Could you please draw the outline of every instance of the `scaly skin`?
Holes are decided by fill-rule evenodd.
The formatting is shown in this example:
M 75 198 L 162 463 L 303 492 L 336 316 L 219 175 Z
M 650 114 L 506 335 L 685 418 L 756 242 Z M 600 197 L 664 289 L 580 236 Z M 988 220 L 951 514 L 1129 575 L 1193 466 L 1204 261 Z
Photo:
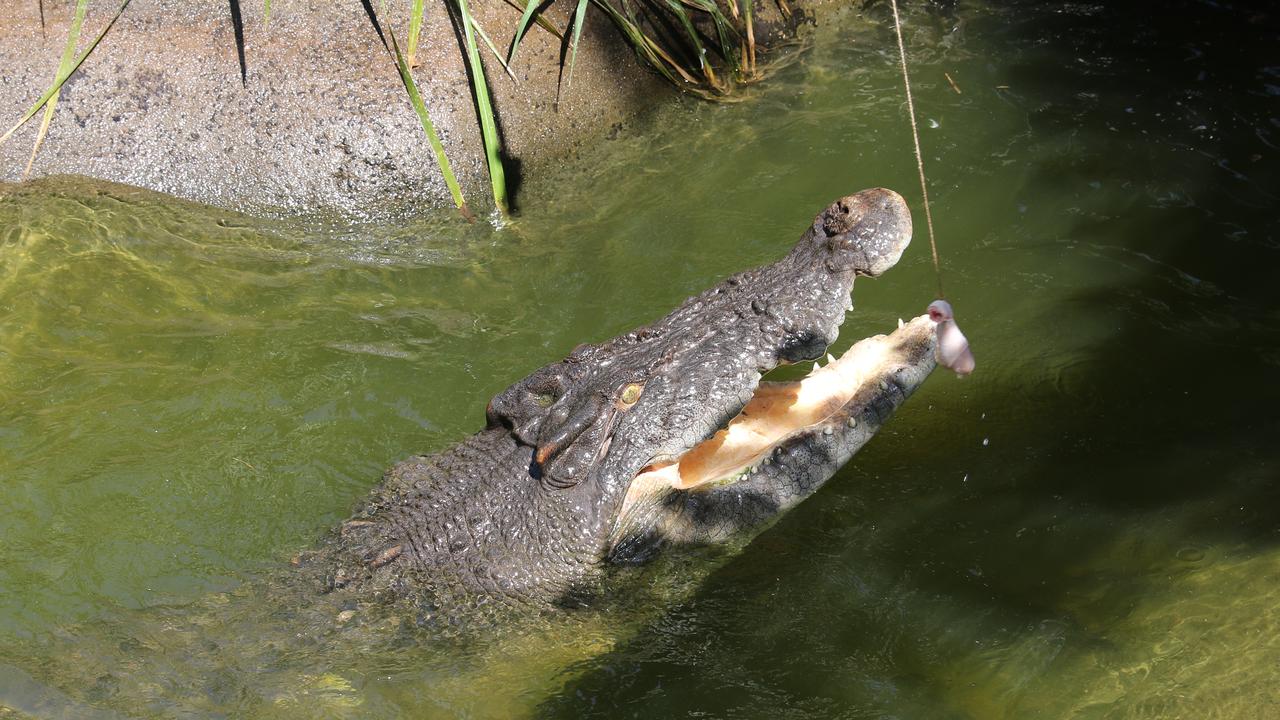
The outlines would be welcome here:
M 673 460 L 726 425 L 748 402 L 764 374 L 779 364 L 819 358 L 836 338 L 857 275 L 877 276 L 895 264 L 910 240 L 911 222 L 905 203 L 893 192 L 876 188 L 839 200 L 818 215 L 791 252 L 778 262 L 735 275 L 689 300 L 659 321 L 599 344 L 579 346 L 566 359 L 539 369 L 495 397 L 487 408 L 487 428 L 433 457 L 413 457 L 391 468 L 378 489 L 309 562 L 327 591 L 342 588 L 361 597 L 417 598 L 431 607 L 484 603 L 543 606 L 563 604 L 597 589 L 612 562 L 634 562 L 673 542 L 715 542 L 757 527 L 817 488 L 864 442 L 933 368 L 932 324 L 926 319 L 912 322 L 873 388 L 860 393 L 830 426 L 784 442 L 768 470 L 744 474 L 738 482 L 646 498 L 641 511 L 622 512 L 633 479 L 652 463 Z M 848 426 L 850 416 L 863 420 L 859 428 Z

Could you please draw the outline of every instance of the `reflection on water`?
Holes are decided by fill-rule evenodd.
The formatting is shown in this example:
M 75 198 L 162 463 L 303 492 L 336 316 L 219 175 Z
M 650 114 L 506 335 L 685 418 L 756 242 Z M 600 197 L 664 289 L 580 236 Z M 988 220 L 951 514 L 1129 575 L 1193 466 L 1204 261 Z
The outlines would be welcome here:
M 1187 2 L 1161 6 L 960 3 L 909 10 L 905 18 L 948 294 L 979 354 L 979 374 L 962 382 L 939 373 L 837 480 L 699 583 L 698 572 L 664 572 L 658 600 L 506 629 L 481 642 L 424 636 L 389 616 L 378 627 L 342 627 L 339 608 L 310 607 L 272 581 L 287 558 L 338 520 L 396 458 L 445 446 L 480 426 L 485 401 L 511 381 L 579 344 L 650 320 L 725 274 L 777 257 L 831 198 L 870 185 L 916 187 L 886 7 L 848 16 L 747 104 L 674 107 L 646 134 L 613 141 L 556 180 L 553 196 L 524 198 L 525 216 L 502 232 L 441 217 L 393 227 L 259 221 L 121 188 L 45 180 L 0 197 L 0 684 L 0 707 L 37 715 L 431 716 L 1000 717 L 1264 717 L 1280 714 L 1280 500 L 1276 452 L 1280 317 L 1271 294 L 1280 242 L 1274 217 L 1278 24 L 1272 10 Z M 920 243 L 884 279 L 860 282 L 840 347 L 923 310 L 933 288 L 928 254 Z

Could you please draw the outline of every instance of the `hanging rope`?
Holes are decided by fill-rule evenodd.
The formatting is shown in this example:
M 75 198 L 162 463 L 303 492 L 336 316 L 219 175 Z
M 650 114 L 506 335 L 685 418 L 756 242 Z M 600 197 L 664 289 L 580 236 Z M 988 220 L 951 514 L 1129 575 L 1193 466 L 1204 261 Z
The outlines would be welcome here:
M 907 67 L 905 48 L 898 9 L 896 0 L 891 0 L 906 96 L 913 138 L 925 214 L 937 284 L 938 299 L 944 299 L 939 257 L 932 220 L 915 111 Z
M 934 269 L 937 282 L 937 298 L 928 308 L 929 317 L 936 323 L 938 340 L 936 351 L 939 364 L 953 370 L 960 376 L 968 375 L 974 371 L 976 363 L 967 339 L 955 321 L 952 306 L 945 300 L 939 257 L 932 220 L 914 105 L 910 84 L 900 18 L 896 0 L 891 0 L 905 91 L 909 113 L 916 158 Z

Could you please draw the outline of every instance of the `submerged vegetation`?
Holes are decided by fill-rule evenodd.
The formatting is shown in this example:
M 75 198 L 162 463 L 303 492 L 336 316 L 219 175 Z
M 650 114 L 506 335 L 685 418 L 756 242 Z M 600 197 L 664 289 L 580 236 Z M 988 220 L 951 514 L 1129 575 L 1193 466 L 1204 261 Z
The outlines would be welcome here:
M 467 0 L 443 0 L 454 25 L 468 77 L 485 156 L 494 207 L 505 217 L 509 210 L 508 190 L 498 123 L 477 38 L 515 82 L 511 68 L 523 39 L 534 23 L 557 38 L 561 45 L 561 66 L 556 95 L 571 85 L 588 6 L 593 5 L 613 24 L 644 63 L 680 90 L 707 100 L 728 100 L 740 84 L 758 79 L 753 0 L 573 0 L 566 29 L 561 31 L 547 15 L 553 0 L 502 0 L 521 16 L 505 55 L 478 23 Z M 348 0 L 360 3 L 403 83 L 407 99 L 418 116 L 435 161 L 458 211 L 469 220 L 473 217 L 413 76 L 426 11 L 425 0 L 410 0 L 407 35 L 403 51 L 388 18 L 392 0 L 382 0 L 377 10 L 369 0 Z M 52 84 L 0 139 L 0 145 L 41 111 L 45 110 L 23 177 L 28 177 L 51 122 L 61 88 L 100 43 L 132 1 L 123 0 L 103 28 L 82 52 L 76 54 L 89 0 L 77 0 L 64 51 Z M 239 0 L 228 1 L 243 82 L 247 82 L 243 27 Z M 271 0 L 263 0 L 262 22 L 271 20 Z M 784 18 L 792 16 L 785 0 L 775 0 Z M 43 32 L 45 21 L 44 4 L 39 2 L 39 17 Z

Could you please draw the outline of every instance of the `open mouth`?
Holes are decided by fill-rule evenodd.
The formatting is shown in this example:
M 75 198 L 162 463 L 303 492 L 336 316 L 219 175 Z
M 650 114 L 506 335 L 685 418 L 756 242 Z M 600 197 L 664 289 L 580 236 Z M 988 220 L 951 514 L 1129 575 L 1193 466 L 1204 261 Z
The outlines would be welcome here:
M 923 353 L 932 353 L 935 323 L 924 315 L 901 325 L 895 333 L 866 338 L 853 345 L 837 360 L 828 355 L 826 366 L 816 361 L 812 371 L 801 380 L 784 382 L 761 381 L 750 401 L 726 426 L 673 461 L 648 466 L 632 481 L 633 492 L 665 487 L 686 490 L 730 482 L 769 457 L 776 447 L 800 437 L 817 433 L 829 434 L 854 426 L 869 403 L 889 392 L 907 393 L 911 389 L 900 385 L 899 371 L 918 363 Z

